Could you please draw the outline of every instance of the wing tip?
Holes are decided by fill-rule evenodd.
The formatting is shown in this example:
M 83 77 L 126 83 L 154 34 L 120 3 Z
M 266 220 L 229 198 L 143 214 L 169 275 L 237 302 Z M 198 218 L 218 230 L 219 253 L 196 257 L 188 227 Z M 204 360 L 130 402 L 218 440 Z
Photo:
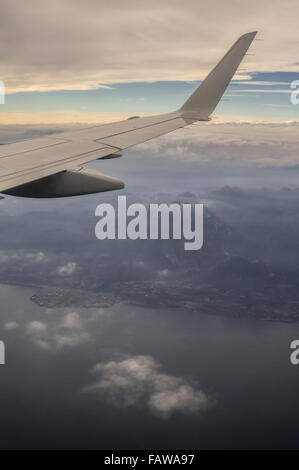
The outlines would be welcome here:
M 217 64 L 178 111 L 185 113 L 186 111 L 196 113 L 197 118 L 207 118 L 214 110 L 221 98 L 230 81 L 233 77 L 248 49 L 257 33 L 257 31 L 252 31 L 241 35 Z
M 248 32 L 240 36 L 239 40 L 244 39 L 249 39 L 253 40 L 256 35 L 259 32 L 257 31 L 251 31 L 253 32 Z

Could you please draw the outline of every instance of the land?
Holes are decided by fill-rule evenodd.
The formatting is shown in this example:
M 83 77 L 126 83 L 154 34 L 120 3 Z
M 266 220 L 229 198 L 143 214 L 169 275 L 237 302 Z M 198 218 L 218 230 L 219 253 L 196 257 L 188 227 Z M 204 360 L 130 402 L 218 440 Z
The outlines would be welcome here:
M 185 281 L 175 281 L 137 282 L 130 281 L 111 286 L 112 290 L 108 291 L 97 292 L 49 287 L 42 287 L 31 297 L 32 301 L 42 307 L 53 308 L 65 307 L 94 308 L 108 308 L 120 302 L 144 307 L 157 308 L 167 308 L 196 313 L 214 315 L 222 315 L 237 318 L 249 318 L 267 321 L 280 321 L 289 322 L 299 320 L 299 300 L 282 295 L 288 287 L 281 285 L 272 297 L 268 291 L 261 292 L 255 291 L 248 293 L 237 293 L 231 290 L 221 289 L 211 285 L 197 286 Z
M 30 297 L 32 301 L 42 307 L 53 308 L 59 307 L 98 308 L 108 308 L 119 302 L 121 300 L 117 296 L 107 293 L 99 293 L 91 292 L 75 289 L 66 289 L 55 287 L 42 287 Z
M 299 191 L 267 192 L 249 194 L 233 188 L 226 187 L 214 195 L 214 201 L 220 200 L 218 210 L 222 218 L 208 208 L 204 210 L 204 244 L 202 249 L 192 252 L 184 251 L 183 240 L 98 240 L 93 235 L 95 221 L 93 213 L 83 208 L 66 217 L 66 213 L 39 211 L 30 215 L 21 213 L 13 217 L 3 211 L 1 218 L 0 282 L 13 285 L 27 286 L 36 290 L 30 300 L 44 308 L 108 308 L 120 302 L 128 304 L 159 309 L 167 308 L 193 314 L 223 315 L 231 317 L 257 319 L 265 321 L 299 321 L 299 294 L 298 290 L 299 266 L 298 238 L 299 234 L 298 203 Z M 184 193 L 175 197 L 165 194 L 150 197 L 152 201 L 174 202 L 201 201 L 191 193 Z

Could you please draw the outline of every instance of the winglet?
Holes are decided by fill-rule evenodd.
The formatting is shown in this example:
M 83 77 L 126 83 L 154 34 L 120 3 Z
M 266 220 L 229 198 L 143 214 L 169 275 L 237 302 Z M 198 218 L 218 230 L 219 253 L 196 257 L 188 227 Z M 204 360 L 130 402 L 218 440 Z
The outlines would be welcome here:
M 208 120 L 209 115 L 213 112 L 218 103 L 239 66 L 243 58 L 256 35 L 257 31 L 244 34 L 237 40 L 220 61 L 209 74 L 189 98 L 179 110 L 184 118 L 190 118 L 194 120 Z

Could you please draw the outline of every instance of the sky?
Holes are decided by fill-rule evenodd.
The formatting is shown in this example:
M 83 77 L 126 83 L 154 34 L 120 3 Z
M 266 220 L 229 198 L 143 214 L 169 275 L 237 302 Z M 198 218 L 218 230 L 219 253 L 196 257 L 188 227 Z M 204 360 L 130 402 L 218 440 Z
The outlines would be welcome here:
M 119 0 L 109 1 L 54 0 L 50 2 L 29 0 L 22 2 L 3 0 L 0 9 L 0 55 L 1 59 L 0 78 L 5 83 L 6 103 L 0 106 L 0 124 L 88 122 L 104 122 L 124 119 L 131 115 L 145 115 L 171 111 L 179 107 L 238 37 L 248 31 L 258 30 L 258 34 L 233 81 L 215 112 L 215 120 L 285 121 L 298 119 L 298 107 L 290 103 L 290 82 L 299 78 L 299 33 L 297 25 L 298 2 L 290 0 L 286 3 L 271 0 L 244 2 L 234 0 L 205 2 L 201 0 L 150 2 L 129 0 L 125 3 Z

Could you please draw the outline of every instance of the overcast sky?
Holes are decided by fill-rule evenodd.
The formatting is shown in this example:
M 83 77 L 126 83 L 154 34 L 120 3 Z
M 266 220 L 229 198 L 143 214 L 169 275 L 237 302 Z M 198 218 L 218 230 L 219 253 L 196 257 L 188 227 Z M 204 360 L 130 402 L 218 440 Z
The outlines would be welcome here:
M 289 81 L 299 77 L 299 34 L 297 23 L 299 4 L 292 0 L 285 2 L 269 0 L 245 2 L 232 0 L 220 1 L 188 0 L 184 2 L 171 0 L 145 2 L 133 0 L 121 1 L 88 0 L 83 2 L 78 0 L 24 1 L 2 0 L 0 15 L 0 52 L 1 62 L 0 77 L 5 83 L 7 95 L 5 105 L 1 106 L 0 123 L 47 122 L 97 122 L 124 118 L 133 113 L 145 114 L 173 110 L 194 90 L 195 81 L 201 80 L 240 35 L 251 30 L 259 30 L 258 38 L 264 41 L 255 41 L 236 78 L 243 79 L 243 84 L 228 89 L 226 99 L 217 110 L 218 114 L 244 118 L 280 120 L 295 119 L 299 110 L 289 104 Z

